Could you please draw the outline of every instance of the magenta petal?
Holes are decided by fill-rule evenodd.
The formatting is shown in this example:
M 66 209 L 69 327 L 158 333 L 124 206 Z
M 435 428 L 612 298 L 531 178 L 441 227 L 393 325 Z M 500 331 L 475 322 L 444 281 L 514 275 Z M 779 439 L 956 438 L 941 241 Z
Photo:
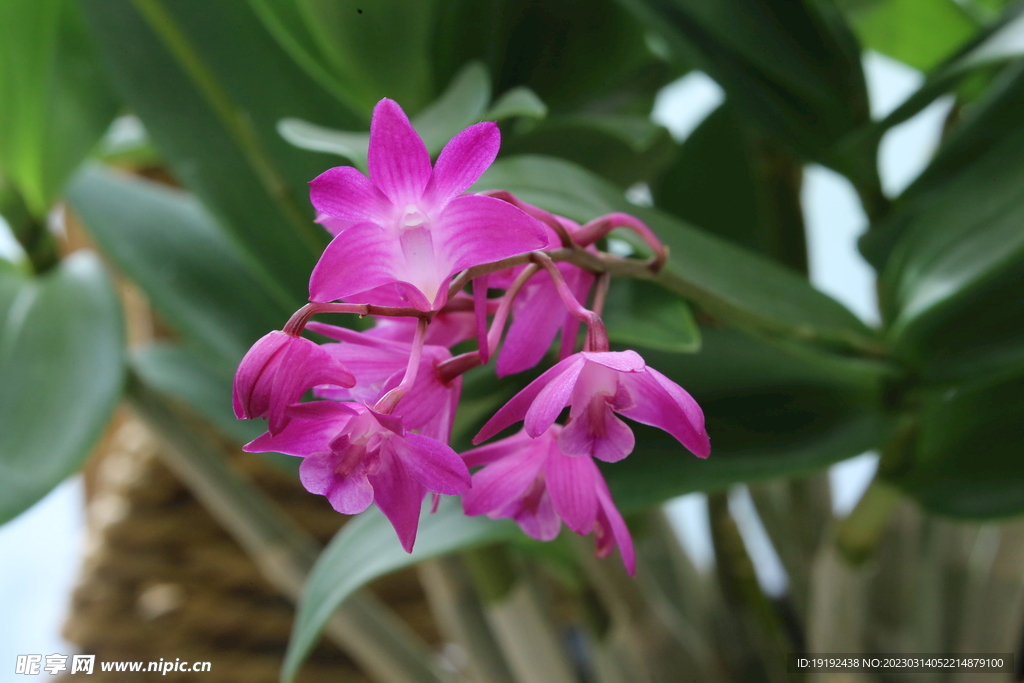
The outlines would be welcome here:
M 378 472 L 369 477 L 374 490 L 375 502 L 394 527 L 401 543 L 406 552 L 412 552 L 417 530 L 421 507 L 426 490 L 407 470 L 401 460 L 394 457 L 389 448 L 381 448 L 380 463 Z
M 290 340 L 290 336 L 280 331 L 273 331 L 256 341 L 240 362 L 233 381 L 233 407 L 237 419 L 252 419 L 266 414 L 269 404 L 269 389 L 264 388 L 268 381 L 272 380 L 276 367 L 275 362 L 279 353 Z
M 340 219 L 347 221 L 383 223 L 391 219 L 394 209 L 387 197 L 365 176 L 353 167 L 335 167 L 326 171 L 310 182 L 310 198 L 313 205 L 321 215 L 318 220 L 329 230 L 336 235 L 347 230 L 351 226 L 328 219 Z
M 578 534 L 588 534 L 593 530 L 598 511 L 598 501 L 595 488 L 595 480 L 596 468 L 589 456 L 568 456 L 556 451 L 558 446 L 554 446 L 545 466 L 545 482 L 555 510 L 568 527 Z
M 525 431 L 521 431 L 511 436 L 493 443 L 473 449 L 461 454 L 461 456 L 468 467 L 475 467 L 486 465 L 511 455 L 521 450 L 525 443 L 531 443 L 535 441 Z
M 547 444 L 537 444 L 536 448 L 524 443 L 517 452 L 503 459 L 488 465 L 472 476 L 472 488 L 463 495 L 463 507 L 466 514 L 471 516 L 490 513 L 501 510 L 521 498 L 531 486 L 542 468 L 547 457 Z
M 543 225 L 520 210 L 495 198 L 480 196 L 461 196 L 451 201 L 431 229 L 440 270 L 450 275 L 476 265 L 484 264 L 545 247 L 547 240 Z
M 550 274 L 543 272 L 535 276 L 524 291 L 517 297 L 513 305 L 514 317 L 507 333 L 496 364 L 496 374 L 501 377 L 527 370 L 538 364 L 548 350 L 564 320 L 562 316 L 552 314 L 562 306 Z
M 587 362 L 579 356 L 575 356 L 570 359 L 565 372 L 553 378 L 537 395 L 526 414 L 524 421 L 524 427 L 527 433 L 532 436 L 537 437 L 551 426 L 568 403 L 576 382 Z
M 500 132 L 496 124 L 491 122 L 482 122 L 466 128 L 447 143 L 437 159 L 429 185 L 424 193 L 435 206 L 442 206 L 472 185 L 492 163 L 497 155 L 500 145 Z
M 697 403 L 686 391 L 659 372 L 648 366 L 646 372 L 623 376 L 622 381 L 633 396 L 635 405 L 619 412 L 629 418 L 667 431 L 698 457 L 707 457 L 710 452 L 710 441 L 705 428 L 703 412 Z
M 630 532 L 614 503 L 603 477 L 598 470 L 595 483 L 599 505 L 598 518 L 596 528 L 597 552 L 599 557 L 605 557 L 610 553 L 613 546 L 617 544 L 624 564 L 627 571 L 631 576 L 635 574 L 636 561 L 634 548 Z
M 368 158 L 370 176 L 376 186 L 399 208 L 418 202 L 431 177 L 432 170 L 429 154 L 422 140 L 413 128 L 404 112 L 395 101 L 384 98 L 375 106 L 371 122 Z
M 267 415 L 269 431 L 276 434 L 283 429 L 290 419 L 286 413 L 289 406 L 299 401 L 305 391 L 315 386 L 323 384 L 331 384 L 348 388 L 355 384 L 355 377 L 320 346 L 304 338 L 294 337 L 284 349 L 279 366 L 274 376 Z
M 299 468 L 300 480 L 305 488 L 312 493 L 326 496 L 334 509 L 342 514 L 357 514 L 367 509 L 374 499 L 373 489 L 364 473 L 357 471 L 346 477 L 336 474 L 335 469 L 340 459 L 336 453 L 321 453 L 305 458 Z
M 350 476 L 337 479 L 325 495 L 332 506 L 337 512 L 350 515 L 357 514 L 366 510 L 374 500 L 374 490 L 366 475 L 360 472 L 354 472 Z M 300 464 L 300 478 L 302 468 Z
M 548 384 L 570 370 L 576 378 L 585 362 L 583 358 L 577 355 L 558 363 L 546 371 L 521 391 L 496 412 L 473 439 L 474 444 L 484 441 L 514 423 L 525 418 L 533 402 Z M 544 430 L 542 429 L 535 434 L 538 434 Z
M 446 495 L 461 495 L 470 488 L 470 475 L 467 467 L 458 454 L 447 445 L 433 439 L 414 433 L 407 433 L 403 442 L 397 439 L 391 440 L 396 456 L 402 459 L 409 472 L 430 491 Z
M 561 527 L 561 520 L 557 514 L 549 494 L 546 490 L 540 497 L 535 510 L 523 507 L 512 515 L 516 522 L 527 535 L 537 540 L 547 542 L 555 539 L 559 534 Z
M 610 407 L 600 396 L 596 398 L 602 405 L 596 410 L 583 410 L 566 425 L 559 438 L 559 445 L 566 454 L 577 456 L 591 456 L 606 462 L 616 462 L 623 459 L 631 453 L 635 446 L 635 438 L 631 429 L 614 415 Z M 598 409 L 601 414 L 595 416 Z
M 329 302 L 363 291 L 395 282 L 395 265 L 402 263 L 403 257 L 399 246 L 388 230 L 371 223 L 362 223 L 350 228 L 333 239 L 324 252 L 313 271 L 310 280 L 310 301 Z
M 582 352 L 581 355 L 591 362 L 597 363 L 604 366 L 622 373 L 636 373 L 641 372 L 645 369 L 646 365 L 642 357 L 634 351 L 630 350 L 619 352 Z
M 330 451 L 329 444 L 341 430 L 351 415 L 339 417 L 332 420 L 292 420 L 276 435 L 266 432 L 242 448 L 247 452 L 275 452 L 298 456 L 310 456 L 315 453 Z

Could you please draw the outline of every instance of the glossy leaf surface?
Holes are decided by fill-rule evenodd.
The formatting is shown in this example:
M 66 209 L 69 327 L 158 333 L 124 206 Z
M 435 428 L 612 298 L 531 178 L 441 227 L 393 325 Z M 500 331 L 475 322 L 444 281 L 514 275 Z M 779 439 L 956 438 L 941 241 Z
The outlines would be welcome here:
M 376 578 L 426 559 L 461 549 L 485 545 L 516 537 L 520 532 L 513 522 L 505 521 L 496 522 L 484 517 L 468 517 L 463 515 L 460 502 L 455 499 L 445 499 L 435 514 L 429 514 L 429 501 L 425 503 L 414 550 L 409 554 L 402 548 L 388 520 L 375 508 L 361 514 L 341 530 L 322 553 L 304 586 L 282 674 L 282 681 L 291 681 L 309 652 L 315 645 L 326 622 L 337 607 L 356 590 Z
M 0 272 L 0 478 L 4 483 L 0 499 L 0 522 L 7 521 L 35 503 L 80 466 L 100 434 L 120 395 L 124 371 L 122 319 L 116 294 L 97 256 L 81 250 L 39 278 L 31 279 L 5 271 Z
M 17 185 L 34 215 L 43 217 L 66 180 L 99 139 L 114 117 L 118 104 L 107 83 L 76 2 L 69 0 L 41 0 L 29 2 L 3 0 L 0 4 L 0 105 L 0 170 Z
M 206 3 L 194 1 L 130 0 L 102 1 L 86 0 L 82 4 L 117 89 L 144 123 L 152 141 L 169 164 L 177 179 L 194 192 L 222 223 L 254 269 L 276 280 L 293 298 L 305 300 L 309 273 L 327 242 L 327 234 L 313 223 L 314 213 L 308 201 L 307 182 L 329 166 L 330 159 L 296 149 L 278 136 L 276 121 L 289 116 L 345 128 L 357 128 L 359 119 L 306 75 L 276 44 L 245 3 Z
M 632 213 L 646 222 L 670 249 L 669 264 L 655 280 L 667 289 L 692 301 L 713 315 L 738 326 L 826 344 L 876 346 L 872 332 L 842 305 L 812 287 L 797 274 L 764 258 L 715 236 L 691 227 L 658 211 L 629 204 L 620 190 L 583 169 L 561 160 L 547 157 L 523 156 L 499 160 L 483 176 L 473 189 L 507 189 L 523 200 L 581 222 L 615 211 Z
M 270 330 L 280 328 L 304 300 L 293 299 L 256 274 L 207 211 L 191 195 L 153 183 L 93 167 L 84 170 L 69 187 L 68 198 L 91 232 L 122 271 L 129 275 L 146 293 L 153 305 L 180 334 L 207 355 L 208 361 L 232 369 L 252 344 Z

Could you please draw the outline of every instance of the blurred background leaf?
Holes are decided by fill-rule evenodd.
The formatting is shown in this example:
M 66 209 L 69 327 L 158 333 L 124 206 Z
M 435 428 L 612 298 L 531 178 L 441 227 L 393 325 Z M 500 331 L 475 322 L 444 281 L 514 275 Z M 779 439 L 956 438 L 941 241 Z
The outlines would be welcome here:
M 0 4 L 0 166 L 0 172 L 17 186 L 32 214 L 38 218 L 44 216 L 69 176 L 97 142 L 112 120 L 118 105 L 109 87 L 76 2 L 72 0 L 42 0 L 30 2 L 3 0 Z
M 80 467 L 108 421 L 121 392 L 124 370 L 122 318 L 117 296 L 96 255 L 82 250 L 38 278 L 29 278 L 0 267 L 0 473 L 5 484 L 0 492 L 0 522 L 5 522 L 25 510 Z

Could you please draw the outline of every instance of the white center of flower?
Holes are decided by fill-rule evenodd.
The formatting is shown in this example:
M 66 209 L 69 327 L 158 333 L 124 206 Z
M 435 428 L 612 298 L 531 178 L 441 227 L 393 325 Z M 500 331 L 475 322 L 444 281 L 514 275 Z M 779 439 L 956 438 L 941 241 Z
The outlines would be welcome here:
M 413 229 L 423 227 L 427 220 L 425 215 L 414 205 L 410 204 L 405 207 L 404 212 L 399 221 L 400 226 L 406 229 Z

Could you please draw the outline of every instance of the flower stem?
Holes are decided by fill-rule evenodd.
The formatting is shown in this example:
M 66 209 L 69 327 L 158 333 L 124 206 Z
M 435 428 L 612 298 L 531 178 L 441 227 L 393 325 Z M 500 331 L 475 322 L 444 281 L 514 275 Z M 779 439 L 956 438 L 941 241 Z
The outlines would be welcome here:
M 637 234 L 641 239 L 651 247 L 654 256 L 648 266 L 652 272 L 656 273 L 661 270 L 667 260 L 667 249 L 649 228 L 640 220 L 628 214 L 617 212 L 596 219 L 584 225 L 575 235 L 575 242 L 581 246 L 587 246 L 604 237 L 614 229 L 621 227 L 626 228 Z
M 561 272 L 550 258 L 542 252 L 533 252 L 534 261 L 546 269 L 555 284 L 556 290 L 571 314 L 588 325 L 588 332 L 585 350 L 595 352 L 605 352 L 609 350 L 609 343 L 605 326 L 599 315 L 581 305 L 564 279 Z
M 292 336 L 299 336 L 313 315 L 320 313 L 349 313 L 361 316 L 369 315 L 385 317 L 415 317 L 428 320 L 435 314 L 410 307 L 392 307 L 369 304 L 327 303 L 308 303 L 294 313 L 284 327 L 283 331 Z

